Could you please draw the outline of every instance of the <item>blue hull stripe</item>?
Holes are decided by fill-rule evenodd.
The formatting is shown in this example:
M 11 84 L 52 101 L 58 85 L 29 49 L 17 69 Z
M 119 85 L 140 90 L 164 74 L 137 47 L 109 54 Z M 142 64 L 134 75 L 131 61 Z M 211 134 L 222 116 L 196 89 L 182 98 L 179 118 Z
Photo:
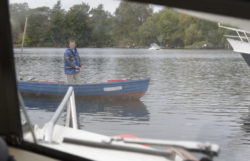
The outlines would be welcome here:
M 64 95 L 66 92 L 69 86 L 73 86 L 75 93 L 76 96 L 95 96 L 102 95 L 119 94 L 123 94 L 135 92 L 146 92 L 149 84 L 150 78 L 144 78 L 146 79 L 133 80 L 123 81 L 113 82 L 109 82 L 97 84 L 87 84 L 71 85 L 67 84 L 47 83 L 39 82 L 25 81 L 27 82 L 23 81 L 18 82 L 18 88 L 21 93 L 26 93 L 40 95 L 38 94 L 45 95 Z

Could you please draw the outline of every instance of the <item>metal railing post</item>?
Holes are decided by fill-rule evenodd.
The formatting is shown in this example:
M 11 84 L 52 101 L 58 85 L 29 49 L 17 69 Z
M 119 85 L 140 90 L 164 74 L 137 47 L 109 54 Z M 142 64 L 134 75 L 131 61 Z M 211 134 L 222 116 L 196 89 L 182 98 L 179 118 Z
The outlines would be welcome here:
M 224 26 L 219 23 L 218 22 L 218 27 L 234 31 L 237 33 L 239 39 L 243 42 L 246 42 L 244 40 L 245 38 L 248 42 L 249 43 L 250 43 L 249 36 L 248 38 L 247 34 L 250 34 L 250 32 L 248 32 L 244 30 L 239 29 L 231 27 Z M 240 33 L 243 33 L 244 34 L 244 38 L 243 36 L 241 37 Z M 235 36 L 225 35 L 227 37 L 233 37 Z
M 44 129 L 44 140 L 50 142 L 52 141 L 53 131 L 55 123 L 56 123 L 66 106 L 65 105 L 67 104 L 66 124 L 65 126 L 69 127 L 70 121 L 70 113 L 71 115 L 73 128 L 76 129 L 78 129 L 77 119 L 75 103 L 75 98 L 73 87 L 70 86 L 68 89 L 68 90 L 60 104 L 49 122 L 45 124 Z
M 78 129 L 77 118 L 76 110 L 75 103 L 75 98 L 74 91 L 73 91 L 70 98 L 70 104 L 71 110 L 72 124 L 74 129 Z
M 66 127 L 70 127 L 71 111 L 71 105 L 70 101 L 67 101 L 67 108 L 66 117 L 66 121 L 65 125 Z
M 249 39 L 245 31 L 244 34 L 248 42 L 249 43 L 250 43 Z
M 28 124 L 29 129 L 31 133 L 34 143 L 37 144 L 37 141 L 36 136 L 33 129 L 32 130 L 32 125 L 27 113 L 27 111 L 26 111 L 22 96 L 21 95 L 19 91 L 18 93 L 18 97 L 20 105 L 21 108 L 25 118 Z
M 242 42 L 243 42 L 243 40 L 240 35 L 240 34 L 237 29 L 236 32 Z

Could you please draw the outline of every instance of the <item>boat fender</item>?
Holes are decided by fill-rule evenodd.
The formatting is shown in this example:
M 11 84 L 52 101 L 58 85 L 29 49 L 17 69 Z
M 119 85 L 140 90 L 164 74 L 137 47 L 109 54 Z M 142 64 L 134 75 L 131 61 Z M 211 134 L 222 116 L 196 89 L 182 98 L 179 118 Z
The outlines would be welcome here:
M 133 135 L 127 134 L 118 134 L 120 135 L 116 135 L 113 137 L 126 138 L 136 138 L 134 139 L 139 138 L 139 137 Z M 139 144 L 147 147 L 150 147 L 150 145 L 146 144 Z

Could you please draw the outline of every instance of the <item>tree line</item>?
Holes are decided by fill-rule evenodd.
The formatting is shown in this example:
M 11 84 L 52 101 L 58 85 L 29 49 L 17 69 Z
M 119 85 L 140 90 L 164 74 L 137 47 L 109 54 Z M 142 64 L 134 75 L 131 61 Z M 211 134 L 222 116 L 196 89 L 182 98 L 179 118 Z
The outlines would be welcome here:
M 142 48 L 150 46 L 154 42 L 163 47 L 170 48 L 226 48 L 226 42 L 223 36 L 227 31 L 218 28 L 216 23 L 196 18 L 183 14 L 177 12 L 169 8 L 165 8 L 158 12 L 154 13 L 151 5 L 121 1 L 113 15 L 104 9 L 102 4 L 95 8 L 91 9 L 89 5 L 85 3 L 74 5 L 67 11 L 63 9 L 60 0 L 51 9 L 48 7 L 29 8 L 28 3 L 18 3 L 10 4 L 10 10 L 13 42 L 16 47 L 20 46 L 24 28 L 25 18 L 28 17 L 28 22 L 25 41 L 25 46 L 34 47 L 66 47 L 70 38 L 77 42 L 78 47 L 125 47 Z

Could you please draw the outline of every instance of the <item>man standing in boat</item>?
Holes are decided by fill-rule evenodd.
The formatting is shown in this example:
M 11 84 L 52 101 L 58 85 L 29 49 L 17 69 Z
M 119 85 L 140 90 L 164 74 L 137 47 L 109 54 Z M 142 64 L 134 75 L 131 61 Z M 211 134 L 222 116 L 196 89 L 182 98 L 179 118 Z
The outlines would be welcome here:
M 75 84 L 80 83 L 80 79 L 79 74 L 81 67 L 83 70 L 83 65 L 81 63 L 80 57 L 78 52 L 76 48 L 76 45 L 74 40 L 70 40 L 69 44 L 69 48 L 67 49 L 66 50 L 64 54 L 64 71 L 67 76 L 67 82 L 70 84 Z

